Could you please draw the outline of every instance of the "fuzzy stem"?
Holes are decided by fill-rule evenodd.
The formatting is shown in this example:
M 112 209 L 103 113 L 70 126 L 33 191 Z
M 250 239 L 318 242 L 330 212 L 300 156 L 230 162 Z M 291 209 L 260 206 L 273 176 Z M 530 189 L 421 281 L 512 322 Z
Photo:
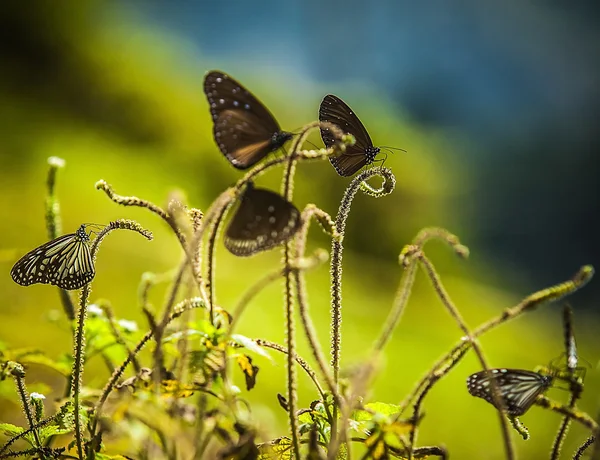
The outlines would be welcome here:
M 315 372 L 303 358 L 296 354 L 295 354 L 293 358 L 298 363 L 311 379 L 315 385 L 324 402 L 325 402 L 325 394 L 318 380 Z M 256 339 L 254 340 L 258 345 L 275 350 L 288 355 L 287 349 L 280 345 L 276 343 L 263 339 Z
M 331 360 L 334 381 L 337 383 L 339 376 L 339 370 L 341 339 L 342 303 L 342 258 L 343 248 L 342 241 L 345 233 L 346 223 L 354 197 L 359 189 L 375 197 L 384 196 L 392 192 L 395 186 L 395 177 L 388 168 L 374 167 L 361 173 L 353 179 L 347 188 L 341 201 L 336 219 L 336 230 L 340 238 L 332 240 L 331 262 L 330 266 L 331 298 L 332 309 L 331 314 Z M 374 176 L 381 176 L 384 181 L 380 189 L 373 189 L 361 184 Z
M 111 185 L 109 185 L 105 180 L 98 180 L 95 185 L 96 189 L 104 191 L 107 196 L 114 202 L 123 206 L 132 206 L 145 208 L 156 214 L 166 222 L 170 226 L 184 248 L 185 248 L 185 237 L 184 235 L 177 226 L 175 221 L 170 214 L 158 206 L 151 202 L 134 196 L 123 196 L 115 193 Z
M 416 275 L 416 263 L 410 263 L 405 269 L 403 273 L 394 299 L 393 306 L 383 324 L 383 329 L 375 343 L 374 348 L 374 354 L 377 355 L 383 350 L 391 338 L 393 332 L 399 323 L 410 296 Z
M 337 405 L 341 407 L 343 404 L 343 400 L 337 389 L 337 386 L 327 366 L 325 356 L 319 343 L 314 325 L 310 317 L 304 274 L 299 270 L 294 270 L 294 278 L 297 288 L 297 298 L 301 317 L 305 332 L 309 342 L 311 350 L 320 370 L 322 375 L 335 399 Z M 340 237 L 335 230 L 335 225 L 328 214 L 313 205 L 308 205 L 302 213 L 302 225 L 296 237 L 296 243 L 297 257 L 300 258 L 304 257 L 309 226 L 312 218 L 316 219 L 326 231 L 332 235 L 334 239 Z
M 216 303 L 215 275 L 216 261 L 215 248 L 216 250 L 216 243 L 224 220 L 227 214 L 227 212 L 233 203 L 233 200 L 220 208 L 215 219 L 213 219 L 209 227 L 208 232 L 207 261 L 207 278 L 209 297 L 209 316 L 210 324 L 214 324 L 214 307 Z
M 563 310 L 564 336 L 567 365 L 567 371 L 572 380 L 574 378 L 578 360 L 577 357 L 573 326 L 573 314 L 572 310 L 569 306 L 565 306 Z M 567 414 L 562 420 L 558 431 L 553 443 L 551 454 L 551 460 L 558 460 L 562 446 L 570 425 L 570 418 Z M 581 394 L 581 387 L 571 383 L 570 388 L 570 396 L 568 406 L 572 411 L 575 407 L 576 403 Z
M 235 187 L 240 190 L 244 187 L 246 183 L 262 175 L 270 169 L 278 165 L 288 163 L 292 154 L 294 155 L 294 159 L 300 161 L 319 159 L 324 159 L 341 153 L 345 151 L 346 145 L 352 145 L 355 141 L 353 137 L 347 135 L 334 124 L 327 122 L 313 122 L 303 127 L 298 137 L 294 142 L 290 156 L 283 156 L 275 158 L 260 164 L 250 170 L 243 178 L 239 180 Z M 340 142 L 336 143 L 331 148 L 316 150 L 299 150 L 299 147 L 304 143 L 310 131 L 316 128 L 322 128 L 329 129 Z
M 136 373 L 139 373 L 141 367 L 135 355 L 134 356 L 131 349 L 130 349 L 121 333 L 116 326 L 114 314 L 110 305 L 106 304 L 101 307 L 105 314 L 111 331 L 115 340 L 127 353 L 135 369 Z
M 541 395 L 536 398 L 535 403 L 537 405 L 564 415 L 578 422 L 587 428 L 596 436 L 600 433 L 600 428 L 597 422 L 592 417 L 585 413 L 571 408 L 567 405 L 562 405 L 551 400 L 545 396 Z
M 429 277 L 438 296 L 446 308 L 457 323 L 462 331 L 471 343 L 474 350 L 483 369 L 489 373 L 489 366 L 479 343 L 474 337 L 451 299 L 442 283 L 440 278 L 432 264 L 421 250 L 416 256 L 419 260 L 425 271 Z M 502 409 L 498 414 L 502 431 L 506 454 L 508 459 L 514 459 L 514 447 L 511 440 L 507 422 Z M 497 407 L 504 408 L 504 402 L 497 387 L 497 382 L 492 377 L 491 382 L 492 397 Z M 409 446 L 409 460 L 412 460 L 412 442 Z
M 16 387 L 23 406 L 23 410 L 26 416 L 28 422 L 29 428 L 32 432 L 35 443 L 35 449 L 39 454 L 43 460 L 45 457 L 42 450 L 42 445 L 38 434 L 38 430 L 34 429 L 35 425 L 35 421 L 31 407 L 28 394 L 24 380 L 25 372 L 23 368 L 20 364 L 15 362 L 10 364 L 12 368 L 10 373 L 14 378 Z
M 72 391 L 74 406 L 74 423 L 77 452 L 80 459 L 84 459 L 83 452 L 83 440 L 81 428 L 80 411 L 80 393 L 82 381 L 83 370 L 85 355 L 85 333 L 84 329 L 87 310 L 87 304 L 90 292 L 90 285 L 88 282 L 81 291 L 74 343 L 74 361 L 72 375 Z
M 94 409 L 94 428 L 91 433 L 94 434 L 99 419 L 102 412 L 103 406 L 119 379 L 123 374 L 128 366 L 132 361 L 132 357 L 137 356 L 146 344 L 154 335 L 154 330 L 151 330 L 146 333 L 121 365 L 116 368 L 103 389 L 100 397 Z M 198 297 L 193 299 L 187 299 L 177 304 L 174 308 L 168 322 L 170 322 L 181 316 L 187 310 L 195 308 L 205 307 L 204 301 Z
M 474 337 L 477 337 L 488 331 L 509 320 L 516 318 L 525 312 L 533 310 L 542 303 L 557 301 L 578 290 L 590 281 L 594 273 L 594 268 L 590 265 L 585 265 L 579 269 L 572 279 L 567 281 L 531 294 L 524 299 L 515 307 L 506 309 L 502 314 L 480 326 L 473 331 Z
M 175 304 L 178 291 L 183 279 L 185 270 L 189 264 L 193 268 L 194 254 L 208 225 L 211 225 L 216 216 L 222 215 L 231 203 L 233 196 L 230 188 L 220 195 L 210 208 L 206 217 L 202 219 L 187 249 L 184 254 L 184 258 L 180 264 L 170 288 L 165 305 L 163 309 L 163 315 L 160 323 L 156 325 L 154 336 L 155 341 L 157 345 L 154 351 L 154 378 L 158 384 L 163 367 L 164 356 L 161 344 L 164 331 L 172 315 L 172 309 Z M 214 296 L 211 275 L 208 275 L 210 295 L 205 295 L 206 291 L 202 285 L 200 291 L 208 305 L 208 309 L 212 312 Z M 209 262 L 213 257 L 211 253 Z M 211 315 L 211 325 L 212 323 L 212 314 Z
M 293 248 L 291 242 L 286 242 L 283 249 L 284 283 L 284 296 L 286 331 L 287 365 L 288 411 L 294 458 L 300 460 L 300 454 L 298 426 L 296 416 L 297 403 L 296 372 L 294 364 L 295 348 L 295 331 L 294 310 L 293 287 L 293 279 L 289 268 L 291 261 Z M 286 200 L 291 201 L 293 192 L 293 179 L 296 163 L 294 159 L 294 154 L 300 145 L 297 140 L 285 168 L 283 186 L 283 196 Z
M 293 244 L 289 241 L 284 244 L 283 253 L 284 279 L 284 295 L 286 330 L 287 364 L 287 375 L 289 420 L 294 456 L 298 460 L 300 456 L 298 425 L 296 417 L 297 394 L 296 381 L 296 372 L 294 364 L 295 348 L 295 329 L 293 288 L 294 280 L 290 269 L 292 260 Z M 301 146 L 307 138 L 310 131 L 322 125 L 318 122 L 305 126 L 302 131 L 294 142 L 284 170 L 282 188 L 282 196 L 288 201 L 292 201 L 295 169 Z
M 536 292 L 523 299 L 519 304 L 514 307 L 506 309 L 503 313 L 478 327 L 471 334 L 472 338 L 477 338 L 483 334 L 494 328 L 518 317 L 525 312 L 532 310 L 543 303 L 557 300 L 571 294 L 579 289 L 587 283 L 593 275 L 593 267 L 588 265 L 582 267 L 571 280 L 550 287 Z M 464 347 L 470 347 L 472 344 L 461 339 L 452 349 L 438 360 L 433 366 L 429 373 L 416 385 L 414 390 L 401 402 L 399 413 L 400 415 L 415 397 L 428 380 L 430 375 L 446 362 L 451 361 L 453 356 Z
M 62 232 L 62 223 L 60 213 L 60 204 L 56 192 L 56 178 L 58 170 L 65 166 L 65 161 L 57 157 L 50 157 L 48 160 L 49 168 L 47 178 L 47 191 L 45 205 L 45 217 L 48 236 L 50 240 L 56 239 Z M 62 306 L 67 317 L 71 322 L 75 317 L 75 308 L 68 291 L 58 288 Z
M 588 437 L 584 443 L 580 446 L 574 455 L 573 460 L 578 460 L 583 456 L 585 452 L 591 445 L 595 443 L 596 438 L 592 435 L 593 436 Z
M 0 449 L 0 458 L 3 458 L 3 455 L 5 452 L 13 443 L 29 434 L 42 428 L 52 423 L 57 421 L 61 417 L 65 415 L 62 410 L 53 415 L 34 424 L 34 425 L 9 439 Z

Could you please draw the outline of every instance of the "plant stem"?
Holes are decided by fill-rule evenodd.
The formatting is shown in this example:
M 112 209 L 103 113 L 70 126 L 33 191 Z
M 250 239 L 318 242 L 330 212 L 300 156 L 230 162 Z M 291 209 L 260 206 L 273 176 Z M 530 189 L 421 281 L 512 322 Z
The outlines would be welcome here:
M 90 291 L 90 284 L 88 283 L 83 288 L 81 292 L 74 344 L 74 362 L 72 374 L 72 392 L 74 403 L 74 422 L 76 445 L 79 458 L 83 460 L 83 440 L 81 428 L 80 411 L 80 395 L 85 355 L 85 322 L 87 310 L 87 304 Z

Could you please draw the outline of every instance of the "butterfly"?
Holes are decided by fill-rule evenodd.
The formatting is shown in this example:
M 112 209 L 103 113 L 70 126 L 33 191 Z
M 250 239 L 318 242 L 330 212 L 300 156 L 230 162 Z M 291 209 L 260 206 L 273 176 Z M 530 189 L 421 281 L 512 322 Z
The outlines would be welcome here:
M 11 271 L 11 276 L 16 283 L 25 286 L 38 283 L 51 284 L 67 290 L 79 289 L 91 281 L 95 275 L 95 270 L 90 249 L 90 239 L 86 231 L 86 225 L 81 225 L 75 233 L 66 234 L 48 242 L 29 252 L 16 262 Z
M 216 144 L 232 165 L 239 169 L 248 169 L 270 153 L 276 151 L 292 138 L 293 134 L 281 130 L 276 120 L 266 107 L 244 87 L 230 76 L 220 71 L 212 71 L 206 74 L 204 81 L 204 91 L 208 100 L 213 121 L 213 133 Z
M 320 105 L 319 110 L 319 120 L 333 123 L 346 133 L 351 134 L 355 137 L 356 143 L 351 146 L 347 146 L 345 152 L 336 157 L 330 156 L 329 160 L 339 175 L 344 176 L 349 176 L 353 175 L 364 166 L 373 163 L 377 155 L 380 151 L 380 147 L 374 147 L 370 137 L 366 129 L 359 119 L 349 106 L 336 96 L 330 94 L 325 96 Z M 321 128 L 321 137 L 326 147 L 331 147 L 338 141 L 330 130 Z
M 226 231 L 224 243 L 227 249 L 233 254 L 239 256 L 250 256 L 256 253 L 270 249 L 288 240 L 299 230 L 301 223 L 300 212 L 294 205 L 275 192 L 264 189 L 255 188 L 252 182 L 249 182 L 241 197 L 239 206 Z
M 494 378 L 499 393 L 504 403 L 508 415 L 517 416 L 523 415 L 531 406 L 537 397 L 548 389 L 552 385 L 553 377 L 535 372 L 526 370 L 498 368 L 500 369 L 490 369 L 491 375 L 488 375 L 486 371 L 482 371 L 475 373 L 468 377 L 467 382 L 467 389 L 471 395 L 482 398 L 499 409 L 496 405 L 492 393 L 491 382 Z

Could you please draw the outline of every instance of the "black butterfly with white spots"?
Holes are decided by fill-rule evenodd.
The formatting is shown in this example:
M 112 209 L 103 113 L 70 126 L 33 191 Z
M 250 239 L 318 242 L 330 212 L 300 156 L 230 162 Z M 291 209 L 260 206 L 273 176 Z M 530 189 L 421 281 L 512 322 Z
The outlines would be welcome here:
M 232 77 L 220 71 L 212 71 L 206 74 L 204 81 L 204 91 L 208 100 L 213 121 L 213 133 L 215 142 L 221 151 L 233 166 L 243 170 L 251 167 L 270 153 L 277 150 L 293 137 L 291 133 L 281 130 L 276 120 L 266 107 L 251 93 Z
M 338 156 L 330 156 L 329 159 L 336 171 L 341 176 L 352 176 L 363 167 L 374 162 L 378 153 L 380 152 L 380 148 L 374 146 L 366 129 L 357 116 L 347 104 L 338 97 L 330 94 L 325 96 L 320 105 L 319 112 L 319 120 L 329 122 L 335 124 L 345 133 L 353 135 L 356 141 L 354 145 L 346 147 L 345 152 Z M 325 146 L 329 148 L 339 141 L 330 130 L 321 128 L 321 136 Z
M 252 182 L 249 182 L 240 199 L 239 205 L 233 217 L 226 230 L 224 242 L 227 249 L 233 254 L 239 256 L 250 256 L 262 251 L 268 250 L 289 240 L 299 229 L 302 223 L 300 211 L 292 204 L 277 193 L 265 189 L 255 188 Z

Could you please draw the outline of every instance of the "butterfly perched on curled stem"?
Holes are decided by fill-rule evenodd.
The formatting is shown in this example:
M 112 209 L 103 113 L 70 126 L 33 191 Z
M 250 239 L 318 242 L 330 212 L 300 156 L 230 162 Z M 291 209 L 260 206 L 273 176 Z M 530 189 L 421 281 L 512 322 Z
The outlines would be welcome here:
M 206 74 L 204 81 L 204 91 L 208 100 L 213 121 L 213 133 L 215 142 L 221 151 L 233 166 L 239 169 L 248 169 L 270 153 L 276 151 L 292 138 L 292 134 L 282 130 L 273 116 L 269 111 L 260 101 L 238 82 L 228 75 L 219 71 L 212 71 Z
M 91 282 L 95 275 L 95 270 L 90 249 L 90 238 L 86 230 L 86 225 L 82 224 L 75 233 L 66 234 L 48 242 L 29 252 L 16 262 L 11 271 L 11 276 L 16 283 L 25 286 L 38 283 L 55 285 L 63 289 L 70 290 L 78 289 Z
M 498 393 L 504 404 L 507 414 L 513 416 L 519 416 L 524 414 L 531 406 L 539 395 L 545 392 L 551 385 L 554 377 L 527 370 L 497 368 L 495 369 L 490 369 L 490 375 L 485 371 L 480 371 L 469 376 L 467 380 L 467 389 L 471 395 L 482 398 L 499 409 L 495 403 L 492 391 L 492 380 L 496 381 L 496 386 Z
M 320 105 L 319 110 L 319 121 L 323 121 L 333 123 L 346 133 L 351 134 L 355 137 L 356 143 L 351 146 L 347 146 L 345 152 L 338 156 L 330 156 L 329 160 L 339 175 L 344 176 L 352 176 L 363 167 L 374 162 L 377 155 L 380 151 L 380 148 L 374 146 L 366 129 L 359 119 L 349 106 L 336 96 L 330 94 L 325 96 Z M 321 128 L 321 136 L 325 146 L 329 148 L 339 141 L 330 130 Z
M 250 256 L 256 253 L 270 249 L 287 241 L 298 231 L 301 225 L 301 218 L 300 211 L 292 204 L 277 193 L 265 189 L 255 188 L 252 182 L 249 182 L 240 199 L 239 205 L 231 221 L 226 229 L 224 243 L 227 249 L 236 256 Z

